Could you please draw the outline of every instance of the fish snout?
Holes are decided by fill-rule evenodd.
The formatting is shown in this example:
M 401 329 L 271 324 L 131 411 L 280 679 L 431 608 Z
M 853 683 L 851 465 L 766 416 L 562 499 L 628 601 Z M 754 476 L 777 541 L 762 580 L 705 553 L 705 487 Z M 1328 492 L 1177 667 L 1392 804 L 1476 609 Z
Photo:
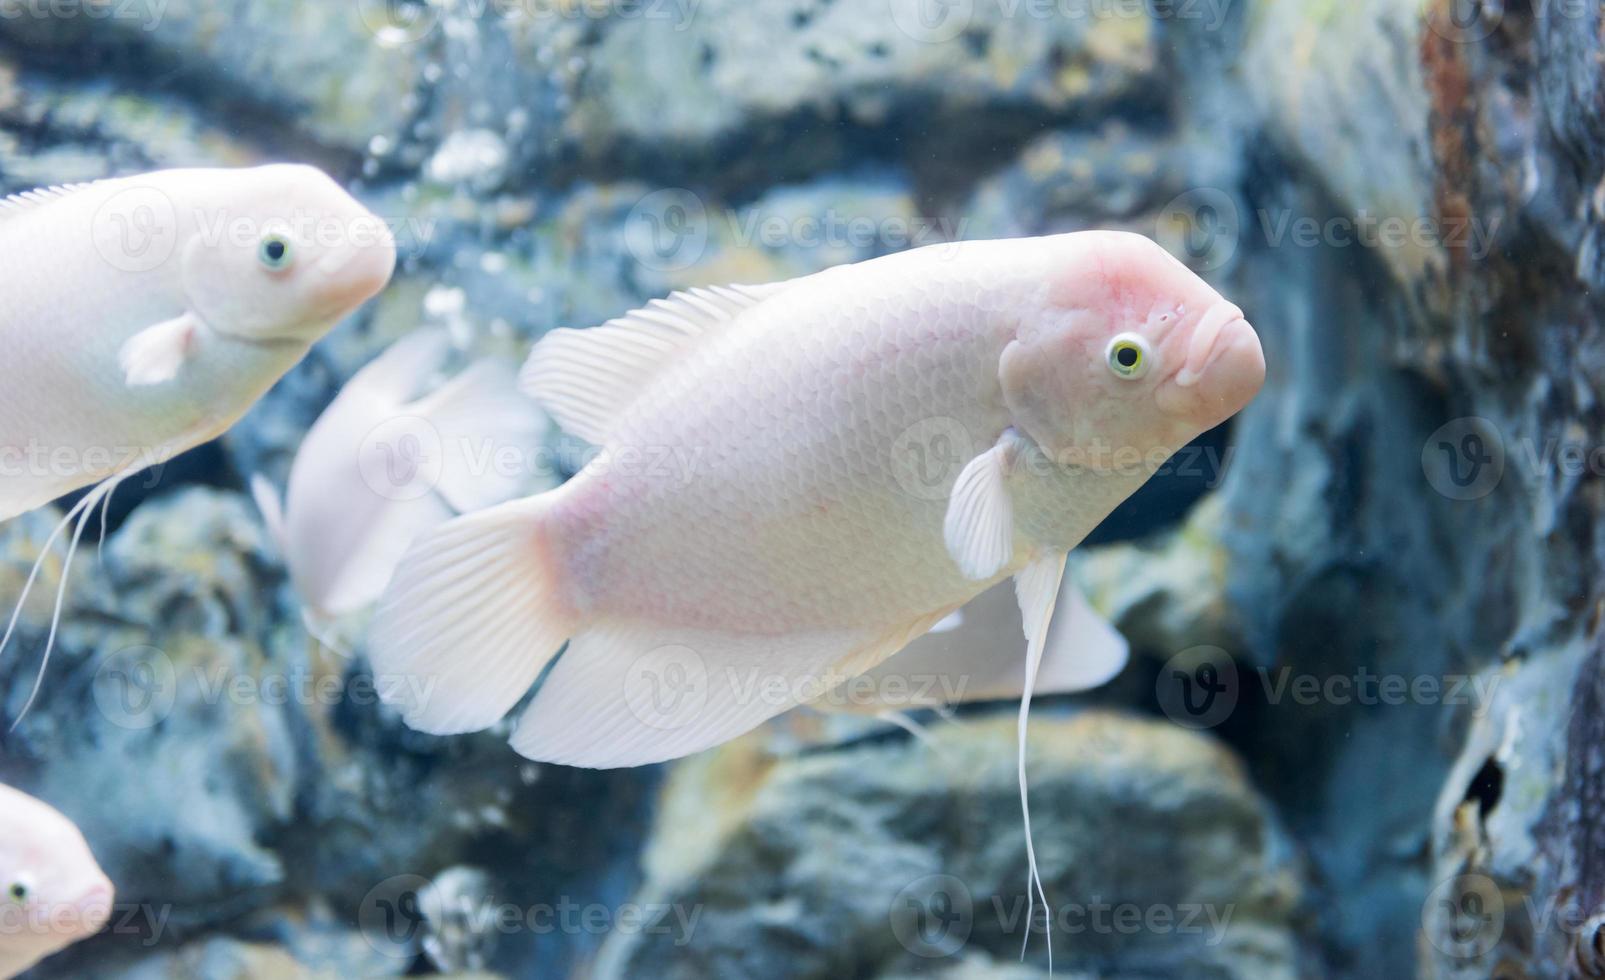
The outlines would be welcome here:
M 375 296 L 388 284 L 397 263 L 397 249 L 395 237 L 388 225 L 376 215 L 365 213 L 346 223 L 346 239 L 320 258 L 314 269 L 319 281 L 314 286 L 321 305 L 335 315 L 344 315 Z
M 74 903 L 75 933 L 80 936 L 89 936 L 98 933 L 110 921 L 115 900 L 115 890 L 110 880 L 102 877 L 88 888 Z
M 1185 418 L 1201 431 L 1211 429 L 1237 413 L 1253 399 L 1263 384 L 1266 369 L 1263 351 L 1257 334 L 1237 307 L 1223 302 L 1205 314 L 1193 332 L 1183 366 L 1157 393 L 1162 407 L 1168 414 Z

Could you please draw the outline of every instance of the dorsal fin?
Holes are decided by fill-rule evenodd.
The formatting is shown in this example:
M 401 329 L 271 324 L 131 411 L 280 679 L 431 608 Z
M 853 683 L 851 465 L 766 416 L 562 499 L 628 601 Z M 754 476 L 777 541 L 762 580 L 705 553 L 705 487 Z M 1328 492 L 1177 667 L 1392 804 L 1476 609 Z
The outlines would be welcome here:
M 94 185 L 96 181 L 55 185 L 16 193 L 0 199 L 0 219 L 7 213 L 24 211 L 60 200 Z
M 702 287 L 679 291 L 597 327 L 581 330 L 562 328 L 551 331 L 536 344 L 520 376 L 520 388 L 548 412 L 567 431 L 594 444 L 604 445 L 609 427 L 651 379 L 704 338 L 718 331 L 745 311 L 788 288 L 792 281 L 755 286 Z

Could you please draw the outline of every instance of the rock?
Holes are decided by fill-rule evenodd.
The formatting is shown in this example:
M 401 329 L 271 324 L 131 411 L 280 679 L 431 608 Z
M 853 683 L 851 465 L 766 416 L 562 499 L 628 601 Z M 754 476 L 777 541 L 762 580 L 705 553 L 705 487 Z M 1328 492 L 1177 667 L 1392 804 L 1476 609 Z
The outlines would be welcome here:
M 556 892 L 603 902 L 627 881 L 597 885 L 592 864 L 639 837 L 651 772 L 585 773 L 526 765 L 505 745 L 505 732 L 442 741 L 407 732 L 377 696 L 386 679 L 323 651 L 296 624 L 299 617 L 253 508 L 239 493 L 191 489 L 145 501 L 107 545 L 103 570 L 88 550 L 79 555 L 59 643 L 36 706 L 0 744 L 0 779 L 51 802 L 78 822 L 117 889 L 123 927 L 63 955 L 64 968 L 85 958 L 166 954 L 172 943 L 200 931 L 251 930 L 283 902 L 315 899 L 357 924 L 389 881 L 462 863 L 473 846 L 514 847 L 524 856 L 494 869 L 497 889 L 535 903 Z M 9 728 L 33 682 L 37 657 L 49 620 L 60 564 L 53 556 L 23 617 L 17 646 L 0 660 L 4 728 Z M 0 528 L 0 580 L 13 595 L 53 517 L 42 511 Z M 556 963 L 579 954 L 537 934 L 500 952 L 515 971 L 532 956 Z M 540 802 L 592 796 L 595 822 L 569 825 Z M 382 946 L 403 969 L 421 954 L 421 931 L 410 929 L 401 947 Z M 538 819 L 557 851 L 533 847 L 530 819 Z
M 642 3 L 643 16 L 616 19 L 589 53 L 565 128 L 586 154 L 660 163 L 665 156 L 686 159 L 686 166 L 723 182 L 766 165 L 769 177 L 805 174 L 840 164 L 853 153 L 853 129 L 867 126 L 941 148 L 929 166 L 940 173 L 963 169 L 962 157 L 988 152 L 987 144 L 931 138 L 959 126 L 1016 142 L 1046 120 L 1088 117 L 1130 104 L 1151 105 L 1157 94 L 1157 57 L 1149 20 L 1126 8 L 1090 5 L 1083 16 L 1061 16 L 1048 5 L 1022 5 L 1012 17 L 1001 4 L 963 4 L 923 20 L 924 9 L 914 0 L 893 0 L 873 18 L 851 6 L 802 0 L 757 4 L 730 0 L 705 0 L 690 10 L 677 3 Z M 816 137 L 801 143 L 781 141 L 785 131 L 803 125 Z
M 719 977 L 903 976 L 929 964 L 951 969 L 950 976 L 1013 977 L 1035 972 L 984 965 L 991 956 L 1006 964 L 1018 956 L 1025 920 L 1025 843 L 1019 820 L 1012 717 L 1005 715 L 936 728 L 931 747 L 900 738 L 778 761 L 759 753 L 752 738 L 677 765 L 666 789 L 637 904 L 673 911 L 662 929 L 614 934 L 600 961 L 600 976 Z M 1099 976 L 1297 977 L 1300 874 L 1287 840 L 1231 755 L 1210 741 L 1160 724 L 1093 712 L 1066 719 L 1038 714 L 1032 721 L 1029 765 L 1037 851 L 1049 900 L 1055 904 L 1056 969 L 1096 971 Z M 1041 968 L 1047 963 L 1041 936 L 1033 936 L 1028 959 Z M 962 953 L 975 959 L 964 966 L 938 961 Z
M 385 24 L 383 4 L 306 5 L 287 0 L 254 3 L 247 8 L 205 0 L 134 0 L 112 4 L 33 5 L 0 21 L 0 34 L 27 53 L 29 60 L 48 68 L 91 57 L 110 70 L 128 72 L 159 91 L 181 92 L 220 116 L 250 110 L 259 125 L 332 149 L 348 161 L 376 136 L 398 138 L 418 105 L 412 91 L 420 82 L 427 50 L 417 45 L 374 43 Z

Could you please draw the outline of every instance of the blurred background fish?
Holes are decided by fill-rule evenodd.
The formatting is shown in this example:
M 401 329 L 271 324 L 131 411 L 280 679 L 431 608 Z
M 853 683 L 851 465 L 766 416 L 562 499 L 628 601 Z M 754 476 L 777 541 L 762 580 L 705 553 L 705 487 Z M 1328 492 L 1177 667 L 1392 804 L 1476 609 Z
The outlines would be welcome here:
M 364 610 L 378 599 L 408 547 L 421 534 L 452 517 L 552 486 L 553 473 L 528 464 L 539 460 L 549 424 L 540 409 L 518 391 L 516 370 L 505 360 L 482 358 L 446 380 L 442 376 L 453 347 L 447 331 L 436 327 L 402 339 L 353 376 L 308 432 L 296 455 L 285 498 L 260 473 L 252 478 L 252 491 L 304 604 L 309 630 L 343 650 L 344 642 L 329 635 L 338 619 Z

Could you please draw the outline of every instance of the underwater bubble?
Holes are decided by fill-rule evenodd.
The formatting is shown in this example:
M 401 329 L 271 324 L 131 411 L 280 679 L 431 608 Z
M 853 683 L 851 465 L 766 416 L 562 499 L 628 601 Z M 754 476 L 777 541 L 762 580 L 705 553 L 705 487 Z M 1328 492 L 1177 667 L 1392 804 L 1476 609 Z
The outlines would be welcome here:
M 461 316 L 466 306 L 466 295 L 464 290 L 458 287 L 437 286 L 430 289 L 424 297 L 424 310 L 429 316 L 443 319 Z
M 430 178 L 441 183 L 473 183 L 483 185 L 492 185 L 499 183 L 509 155 L 505 144 L 497 133 L 483 129 L 470 129 L 455 131 L 447 137 L 426 165 L 426 171 Z

